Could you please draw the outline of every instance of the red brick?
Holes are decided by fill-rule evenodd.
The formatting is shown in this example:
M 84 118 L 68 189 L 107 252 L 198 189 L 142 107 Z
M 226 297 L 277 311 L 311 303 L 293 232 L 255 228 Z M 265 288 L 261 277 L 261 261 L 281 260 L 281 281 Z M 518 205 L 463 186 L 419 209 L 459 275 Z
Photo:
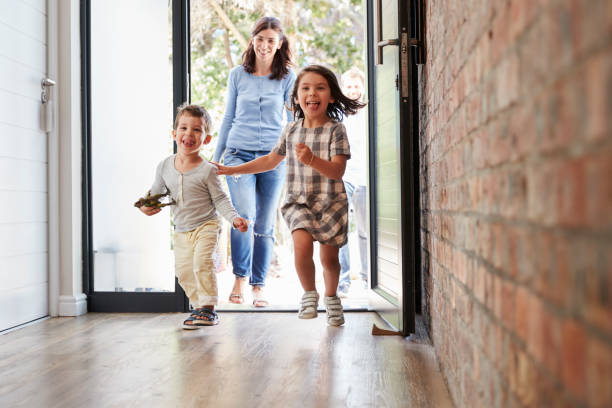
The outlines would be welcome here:
M 542 152 L 549 152 L 558 151 L 563 149 L 567 149 L 572 141 L 577 137 L 578 111 L 576 104 L 576 97 L 574 85 L 571 81 L 565 79 L 557 82 L 548 95 L 548 105 L 546 106 L 549 117 L 550 128 L 545 133 L 545 137 L 541 142 L 539 147 Z
M 588 199 L 586 203 L 586 224 L 594 229 L 603 230 L 612 226 L 612 182 L 609 181 L 612 176 L 612 151 L 608 150 L 585 157 L 585 188 Z
M 515 392 L 522 403 L 526 406 L 532 406 L 536 401 L 538 384 L 535 382 L 538 377 L 536 368 L 526 353 L 522 351 L 518 352 L 517 367 L 517 379 L 516 390 Z
M 504 226 L 501 224 L 493 224 L 492 228 L 493 237 L 492 235 L 493 249 L 494 250 L 493 254 L 492 262 L 495 267 L 499 269 L 503 268 L 507 261 L 507 257 L 508 249 L 506 232 Z
M 489 32 L 489 38 L 491 41 L 491 54 L 490 58 L 491 64 L 496 65 L 508 46 L 509 40 L 509 16 L 508 9 L 505 2 L 504 7 L 497 10 L 497 14 L 491 25 L 491 28 Z
M 508 272 L 511 277 L 516 279 L 519 274 L 519 260 L 522 254 L 519 254 L 521 242 L 524 238 L 520 236 L 520 231 L 516 228 L 509 228 L 508 235 L 508 264 L 507 266 Z
M 558 176 L 560 163 L 553 161 L 547 161 L 531 167 L 527 170 L 527 212 L 529 220 L 540 225 L 547 226 L 554 225 L 558 219 L 557 214 L 557 207 L 552 199 L 558 195 L 559 185 L 562 182 Z
M 496 275 L 495 274 L 493 278 L 494 284 L 494 307 L 493 312 L 495 317 L 501 322 L 502 320 L 502 311 L 503 293 L 502 289 L 504 284 L 502 278 Z
M 480 263 L 475 270 L 474 281 L 474 294 L 476 298 L 480 303 L 484 305 L 485 301 L 485 277 L 487 273 L 486 268 Z
M 558 221 L 559 225 L 570 227 L 582 227 L 586 225 L 586 207 L 587 195 L 585 159 L 576 159 L 565 163 L 559 169 L 559 179 L 564 181 L 559 183 L 554 205 L 557 207 Z
M 515 328 L 515 298 L 516 288 L 514 283 L 508 282 L 504 282 L 502 286 L 502 321 L 504 325 L 508 330 L 513 331 Z
M 537 138 L 537 128 L 536 124 L 537 114 L 532 104 L 528 105 L 519 105 L 512 110 L 509 122 L 509 127 L 508 131 L 512 146 L 511 153 L 511 158 L 513 161 L 523 159 L 533 153 Z
M 575 294 L 575 283 L 570 269 L 571 259 L 570 247 L 565 236 L 554 236 L 554 243 L 553 254 L 554 264 L 551 276 L 552 282 L 549 282 L 549 286 L 554 288 L 551 293 L 548 293 L 548 299 L 555 303 L 559 307 L 563 310 L 567 310 L 571 305 L 571 299 Z
M 535 356 L 540 356 L 540 360 L 542 360 L 543 351 L 542 326 L 542 321 L 544 317 L 543 305 L 541 300 L 536 296 L 531 295 L 528 299 L 529 305 L 529 313 L 527 319 L 528 323 L 527 346 L 529 353 Z
M 584 399 L 585 395 L 586 385 L 585 377 L 586 373 L 586 340 L 584 328 L 581 324 L 574 320 L 566 320 L 563 324 L 562 330 L 563 334 L 562 349 L 562 375 L 563 385 L 575 396 L 580 399 Z
M 497 69 L 497 93 L 496 97 L 498 105 L 498 109 L 502 110 L 506 108 L 511 104 L 517 101 L 519 94 L 520 83 L 519 78 L 519 56 L 515 53 L 511 53 L 502 61 Z
M 561 363 L 559 356 L 561 353 L 562 336 L 561 329 L 561 321 L 554 312 L 550 312 L 547 308 L 543 308 L 541 331 L 541 350 L 538 351 L 536 356 L 538 361 L 542 362 L 549 372 L 558 373 L 561 368 Z
M 585 101 L 586 105 L 584 111 L 585 116 L 583 122 L 585 126 L 584 133 L 585 138 L 589 141 L 599 141 L 603 139 L 612 132 L 611 124 L 612 110 L 612 96 L 610 90 L 612 85 L 609 73 L 612 71 L 612 58 L 609 53 L 608 55 L 599 54 L 586 61 L 585 66 L 580 73 L 580 75 L 585 83 Z
M 612 386 L 609 385 L 612 378 L 612 350 L 609 343 L 605 343 L 594 337 L 590 337 L 587 343 L 587 353 L 586 376 L 587 396 L 590 406 L 603 408 L 612 406 Z
M 530 304 L 530 297 L 532 296 L 529 292 L 524 286 L 517 287 L 516 298 L 516 332 L 520 339 L 526 342 L 528 338 L 528 317 L 531 312 L 529 308 Z
M 494 276 L 492 272 L 488 270 L 485 276 L 485 298 L 486 308 L 493 311 L 495 304 L 495 295 Z
M 584 309 L 583 314 L 587 321 L 612 336 L 612 255 L 610 252 L 610 246 L 605 244 L 591 248 L 592 256 L 585 269 L 576 273 L 582 273 L 585 284 L 584 303 Z

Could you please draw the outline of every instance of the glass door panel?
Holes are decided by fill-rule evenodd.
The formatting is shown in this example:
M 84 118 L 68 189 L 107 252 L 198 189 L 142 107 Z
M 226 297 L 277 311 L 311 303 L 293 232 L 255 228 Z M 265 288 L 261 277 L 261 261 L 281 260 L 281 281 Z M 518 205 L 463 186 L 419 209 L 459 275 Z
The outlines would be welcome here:
M 156 165 L 173 151 L 171 133 L 173 112 L 171 18 L 168 0 L 107 0 L 90 2 L 91 138 L 91 213 L 94 292 L 175 292 L 175 283 L 171 242 L 171 224 L 170 211 L 167 207 L 155 216 L 147 217 L 134 207 L 133 203 L 147 192 L 153 181 Z
M 390 325 L 406 336 L 414 330 L 414 249 L 416 245 L 413 232 L 413 192 L 411 180 L 414 176 L 412 167 L 414 163 L 410 113 L 410 96 L 405 88 L 408 84 L 410 62 L 408 58 L 407 25 L 404 17 L 409 6 L 408 2 L 400 2 L 396 0 L 372 0 L 368 21 L 372 26 L 369 57 L 369 64 L 373 67 L 375 103 L 370 107 L 373 111 L 375 178 L 376 193 L 372 200 L 375 217 L 372 271 L 372 288 L 375 294 L 370 299 L 372 309 L 376 310 Z

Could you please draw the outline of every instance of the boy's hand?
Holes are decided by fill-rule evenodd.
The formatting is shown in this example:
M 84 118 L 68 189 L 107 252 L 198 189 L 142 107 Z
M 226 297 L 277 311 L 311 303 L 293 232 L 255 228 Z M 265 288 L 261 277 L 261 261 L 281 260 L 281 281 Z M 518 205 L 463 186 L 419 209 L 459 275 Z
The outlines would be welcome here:
M 246 232 L 248 228 L 248 223 L 245 218 L 239 217 L 238 217 L 233 220 L 233 226 L 237 229 L 242 232 Z
M 314 155 L 310 148 L 306 145 L 302 143 L 297 143 L 295 149 L 296 155 L 299 161 L 304 164 L 307 165 L 311 165 L 314 158 Z
M 220 164 L 216 162 L 209 162 L 212 164 L 217 167 L 217 175 L 230 175 L 234 174 L 233 168 L 230 166 L 225 166 Z
M 161 208 L 151 207 L 142 206 L 138 208 L 140 209 L 139 210 L 145 214 L 145 215 L 150 216 L 154 215 L 160 212 L 161 210 Z

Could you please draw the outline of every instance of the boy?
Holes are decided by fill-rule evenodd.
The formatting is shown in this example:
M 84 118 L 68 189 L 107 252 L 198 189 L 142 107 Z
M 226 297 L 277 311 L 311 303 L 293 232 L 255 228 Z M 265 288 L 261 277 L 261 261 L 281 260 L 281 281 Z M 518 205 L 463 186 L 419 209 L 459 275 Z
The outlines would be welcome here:
M 217 285 L 213 258 L 221 226 L 221 222 L 216 213 L 217 211 L 242 233 L 248 229 L 247 221 L 237 213 L 222 188 L 216 173 L 216 167 L 210 164 L 199 155 L 200 146 L 210 142 L 210 116 L 202 106 L 183 104 L 178 109 L 172 134 L 177 146 L 177 153 L 166 158 L 157 166 L 155 180 L 150 191 L 151 195 L 169 192 L 174 202 L 174 218 L 175 232 L 174 236 L 175 272 L 179 282 L 194 308 L 193 314 L 183 322 L 183 329 L 196 329 L 201 326 L 214 325 L 218 323 L 218 316 L 214 310 L 218 300 Z M 149 216 L 159 213 L 160 208 L 141 206 L 140 211 Z

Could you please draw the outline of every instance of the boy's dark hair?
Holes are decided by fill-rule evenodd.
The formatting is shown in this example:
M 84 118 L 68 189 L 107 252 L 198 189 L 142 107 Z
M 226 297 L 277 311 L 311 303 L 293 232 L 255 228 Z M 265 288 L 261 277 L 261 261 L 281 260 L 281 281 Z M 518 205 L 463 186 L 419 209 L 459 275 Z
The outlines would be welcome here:
M 254 50 L 253 39 L 259 32 L 268 29 L 272 29 L 278 33 L 279 39 L 282 43 L 280 49 L 276 50 L 272 64 L 271 69 L 270 79 L 280 80 L 286 76 L 289 72 L 289 67 L 291 64 L 291 53 L 289 39 L 285 35 L 280 20 L 275 17 L 262 17 L 257 21 L 253 30 L 249 44 L 242 56 L 242 64 L 246 72 L 251 73 L 255 72 L 256 55 Z
M 359 109 L 363 108 L 366 104 L 349 98 L 342 92 L 335 74 L 329 69 L 320 65 L 309 65 L 301 70 L 295 81 L 291 97 L 291 107 L 294 113 L 294 118 L 299 119 L 304 118 L 304 113 L 298 102 L 298 94 L 299 84 L 302 78 L 306 73 L 310 72 L 318 74 L 325 78 L 330 88 L 331 96 L 335 102 L 328 104 L 326 113 L 329 118 L 337 121 L 341 121 L 345 115 L 351 115 L 356 113 Z
M 211 119 L 209 114 L 205 108 L 199 105 L 194 104 L 190 104 L 186 102 L 178 106 L 175 120 L 173 129 L 176 130 L 179 120 L 184 114 L 188 114 L 194 117 L 201 118 L 204 126 L 204 134 L 210 134 L 211 124 Z

